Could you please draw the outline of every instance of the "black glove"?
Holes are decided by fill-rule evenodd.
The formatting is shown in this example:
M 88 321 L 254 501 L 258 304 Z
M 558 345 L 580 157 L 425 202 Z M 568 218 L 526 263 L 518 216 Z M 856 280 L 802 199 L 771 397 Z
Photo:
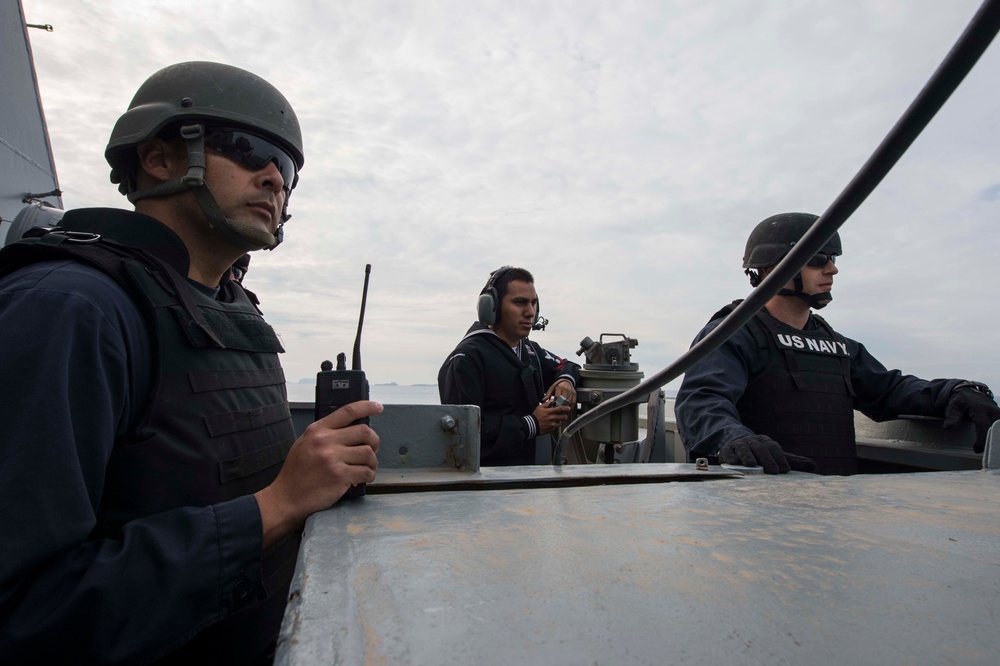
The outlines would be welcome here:
M 724 445 L 718 454 L 719 463 L 728 464 L 737 464 L 749 467 L 761 466 L 765 474 L 784 474 L 791 470 L 807 472 L 815 472 L 817 467 L 815 462 L 811 458 L 785 453 L 777 442 L 764 435 L 752 435 L 736 439 Z
M 951 428 L 960 421 L 967 420 L 972 422 L 976 431 L 976 440 L 974 446 L 974 453 L 980 453 L 984 451 L 987 432 L 994 421 L 1000 420 L 1000 409 L 992 397 L 992 393 L 985 385 L 971 382 L 962 382 L 952 392 L 945 410 L 944 428 Z
M 742 465 L 748 467 L 761 466 L 765 474 L 782 474 L 790 471 L 790 467 L 783 451 L 778 443 L 766 436 L 760 435 L 749 435 L 734 440 L 723 445 L 718 454 L 719 463 Z

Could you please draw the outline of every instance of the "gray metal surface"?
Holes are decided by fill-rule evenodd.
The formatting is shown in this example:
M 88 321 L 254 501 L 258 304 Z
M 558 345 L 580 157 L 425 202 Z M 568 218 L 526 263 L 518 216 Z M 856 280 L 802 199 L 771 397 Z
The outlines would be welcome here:
M 855 412 L 855 423 L 858 455 L 862 462 L 867 461 L 883 463 L 903 469 L 956 471 L 982 469 L 982 454 L 974 453 L 975 430 L 971 423 L 963 422 L 948 430 L 942 428 L 943 418 L 916 416 L 904 416 L 898 419 L 882 422 L 874 422 L 859 412 Z
M 0 174 L 4 175 L 0 183 L 0 246 L 5 239 L 12 220 L 24 206 L 22 199 L 29 193 L 47 193 L 58 187 L 54 163 L 36 82 L 27 30 L 24 25 L 21 3 L 6 0 L 0 3 L 0 81 L 2 85 L 2 111 L 0 115 Z M 60 197 L 55 196 L 44 199 L 61 209 L 62 205 Z M 47 36 L 43 31 L 38 36 Z
M 709 482 L 375 495 L 319 513 L 309 520 L 281 636 L 277 664 L 664 663 L 727 664 L 876 663 L 995 663 L 1000 646 L 995 608 L 1000 601 L 1000 476 L 982 471 L 840 478 L 751 476 Z
M 382 413 L 371 417 L 370 425 L 380 436 L 380 448 L 378 458 L 380 470 L 414 470 L 429 469 L 468 472 L 479 469 L 480 447 L 479 429 L 480 425 L 479 408 L 475 406 L 447 405 L 416 405 L 386 404 Z M 299 434 L 314 420 L 314 403 L 289 402 L 295 432 Z
M 983 468 L 992 472 L 1000 471 L 1000 427 L 999 429 L 996 421 L 990 428 L 987 434 L 986 447 L 983 456 Z
M 518 467 L 484 467 L 475 471 L 463 471 L 444 468 L 426 468 L 419 470 L 387 469 L 380 466 L 374 482 L 368 485 L 369 494 L 439 490 L 486 490 L 498 488 L 538 488 L 572 486 L 659 483 L 670 481 L 697 481 L 741 476 L 760 472 L 759 468 L 749 468 L 737 466 L 715 466 L 699 471 L 694 464 L 584 464 L 559 466 L 545 465 Z

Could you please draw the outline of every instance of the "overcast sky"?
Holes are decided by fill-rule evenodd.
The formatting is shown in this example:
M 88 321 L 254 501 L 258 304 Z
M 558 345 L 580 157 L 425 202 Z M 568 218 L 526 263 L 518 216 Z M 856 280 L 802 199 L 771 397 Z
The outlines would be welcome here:
M 103 150 L 114 122 L 144 79 L 161 67 L 186 60 L 215 60 L 251 70 L 275 84 L 294 105 L 303 127 L 307 161 L 291 203 L 285 243 L 276 251 L 255 254 L 247 282 L 288 348 L 283 360 L 290 382 L 314 375 L 321 361 L 353 347 L 365 262 L 373 265 L 362 351 L 371 382 L 434 383 L 440 364 L 475 318 L 475 301 L 491 270 L 508 263 L 531 269 L 549 327 L 532 338 L 571 359 L 583 337 L 620 332 L 640 340 L 632 355 L 649 377 L 683 353 L 713 311 L 751 290 L 740 266 L 746 237 L 757 222 L 775 212 L 823 212 L 857 172 L 945 56 L 980 4 L 975 0 L 682 0 L 655 2 L 382 2 L 131 0 L 106 1 L 22 0 L 27 22 L 53 24 L 55 32 L 29 31 L 35 64 L 66 207 L 129 205 L 109 181 Z M 995 297 L 1000 213 L 1000 47 L 994 44 L 941 112 L 875 193 L 841 229 L 845 253 L 825 317 L 841 333 L 863 342 L 881 362 L 919 376 L 980 379 L 1000 388 Z

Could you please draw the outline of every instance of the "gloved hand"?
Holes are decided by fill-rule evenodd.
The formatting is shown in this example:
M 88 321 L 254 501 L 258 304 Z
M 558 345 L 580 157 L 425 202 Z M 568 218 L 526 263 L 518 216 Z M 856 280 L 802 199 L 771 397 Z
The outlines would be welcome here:
M 784 474 L 791 470 L 807 472 L 816 472 L 816 465 L 814 461 L 806 457 L 785 453 L 777 442 L 764 435 L 752 435 L 736 439 L 724 445 L 718 454 L 719 463 L 728 464 L 737 464 L 750 467 L 761 466 L 765 474 Z
M 776 474 L 789 472 L 790 468 L 784 453 L 778 443 L 765 436 L 757 435 L 750 435 L 733 440 L 723 445 L 718 454 L 719 463 L 742 465 L 748 467 L 761 466 L 765 474 Z
M 976 431 L 976 440 L 974 444 L 974 453 L 980 453 L 984 451 L 987 432 L 994 421 L 1000 420 L 1000 408 L 992 397 L 992 393 L 985 385 L 968 382 L 957 386 L 952 392 L 945 410 L 944 428 L 951 428 L 960 421 L 967 420 L 972 422 Z

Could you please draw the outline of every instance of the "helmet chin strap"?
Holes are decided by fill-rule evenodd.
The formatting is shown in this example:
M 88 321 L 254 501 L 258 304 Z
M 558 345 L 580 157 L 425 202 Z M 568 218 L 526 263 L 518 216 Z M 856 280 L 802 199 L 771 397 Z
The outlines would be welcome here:
M 784 288 L 779 291 L 777 295 L 786 296 L 794 296 L 806 302 L 812 309 L 822 309 L 832 301 L 833 297 L 831 292 L 823 292 L 816 294 L 806 294 L 803 290 L 803 283 L 800 272 L 795 277 L 793 282 L 795 289 L 792 290 Z
M 265 249 L 273 249 L 283 241 L 283 225 L 290 217 L 287 213 L 288 198 L 286 195 L 278 228 L 274 234 L 226 217 L 211 192 L 204 179 L 206 164 L 204 141 L 204 126 L 199 124 L 181 126 L 180 133 L 185 142 L 187 150 L 188 171 L 183 177 L 164 182 L 143 190 L 132 191 L 126 196 L 132 204 L 143 199 L 169 196 L 193 190 L 196 199 L 206 216 L 210 227 L 218 233 L 229 243 L 244 252 Z
M 793 281 L 794 289 L 781 288 L 776 295 L 796 297 L 806 302 L 813 309 L 821 309 L 825 307 L 833 300 L 833 296 L 831 292 L 822 292 L 818 294 L 806 294 L 803 290 L 803 284 L 801 273 L 797 273 Z M 756 288 L 761 283 L 763 278 L 757 270 L 745 269 L 745 274 L 749 276 L 752 287 Z

